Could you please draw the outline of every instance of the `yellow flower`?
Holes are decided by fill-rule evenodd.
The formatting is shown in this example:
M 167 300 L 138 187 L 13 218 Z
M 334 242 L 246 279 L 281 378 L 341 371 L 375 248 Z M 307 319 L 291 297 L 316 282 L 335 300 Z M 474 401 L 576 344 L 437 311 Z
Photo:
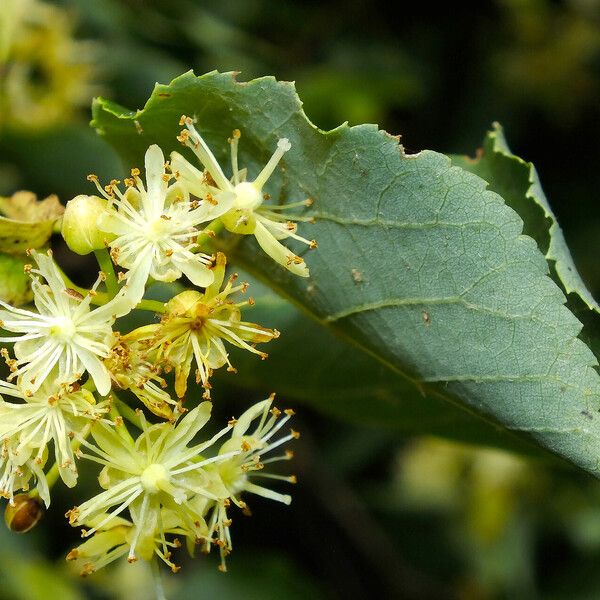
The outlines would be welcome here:
M 202 293 L 195 291 L 186 291 L 176 296 L 166 304 L 167 310 L 160 324 L 150 325 L 139 328 L 124 336 L 125 341 L 133 341 L 146 345 L 149 360 L 159 364 L 164 363 L 175 369 L 175 387 L 178 397 L 183 397 L 187 389 L 187 381 L 191 370 L 192 362 L 196 362 L 196 381 L 205 387 L 205 398 L 210 398 L 210 387 L 209 378 L 213 370 L 227 364 L 229 370 L 235 370 L 231 364 L 223 341 L 257 354 L 264 359 L 267 354 L 254 348 L 254 344 L 269 341 L 280 336 L 278 331 L 261 327 L 241 320 L 241 307 L 253 303 L 252 299 L 237 304 L 228 298 L 237 292 L 246 290 L 247 284 L 233 285 L 236 276 L 231 276 L 221 291 L 225 274 L 226 256 L 218 252 L 214 269 L 214 282 Z
M 23 391 L 36 392 L 56 366 L 58 383 L 69 384 L 78 379 L 87 371 L 101 395 L 107 395 L 111 386 L 110 376 L 102 361 L 109 354 L 112 335 L 112 326 L 117 317 L 127 314 L 131 309 L 131 302 L 127 294 L 127 288 L 123 288 L 114 299 L 99 307 L 91 308 L 91 301 L 99 284 L 103 279 L 102 273 L 86 297 L 75 294 L 66 286 L 59 270 L 51 256 L 31 251 L 38 268 L 28 268 L 31 276 L 36 311 L 17 308 L 0 301 L 0 327 L 20 335 L 0 338 L 0 342 L 15 342 L 14 351 L 17 359 L 8 361 L 12 373 L 9 379 L 18 378 Z
M 165 389 L 167 385 L 165 380 L 161 376 L 161 370 L 160 366 L 145 359 L 145 353 L 138 342 L 128 343 L 116 335 L 116 340 L 108 357 L 104 362 L 113 380 L 120 388 L 129 390 L 154 414 L 165 419 L 172 420 L 173 413 L 170 405 L 177 404 Z
M 158 530 L 162 538 L 167 531 L 161 519 L 161 510 L 166 509 L 175 511 L 188 530 L 195 531 L 203 521 L 202 516 L 197 514 L 189 500 L 197 496 L 217 500 L 227 493 L 216 476 L 205 470 L 209 464 L 222 461 L 240 452 L 240 448 L 211 458 L 202 458 L 202 453 L 230 430 L 232 426 L 227 426 L 207 441 L 191 446 L 187 446 L 209 419 L 212 406 L 210 402 L 203 402 L 174 424 L 164 423 L 148 426 L 140 410 L 142 433 L 135 441 L 126 434 L 122 435 L 112 427 L 100 422 L 91 431 L 96 445 L 80 438 L 82 449 L 77 454 L 104 466 L 99 477 L 99 483 L 105 490 L 69 512 L 69 519 L 72 525 L 78 526 L 93 522 L 93 527 L 84 533 L 86 538 L 109 525 L 113 519 L 128 509 L 135 528 L 128 542 L 128 561 L 136 561 L 138 549 L 152 544 Z
M 165 164 L 163 152 L 157 145 L 151 145 L 145 153 L 145 171 L 146 185 L 140 178 L 138 169 L 132 169 L 132 178 L 125 181 L 127 188 L 124 193 L 119 190 L 118 181 L 114 180 L 103 189 L 94 175 L 89 176 L 101 194 L 109 200 L 106 212 L 98 219 L 98 226 L 102 231 L 113 234 L 113 239 L 108 242 L 114 262 L 129 270 L 126 276 L 130 296 L 134 305 L 142 299 L 149 275 L 159 281 L 173 282 L 184 274 L 197 286 L 204 287 L 212 283 L 213 277 L 210 267 L 213 258 L 198 251 L 196 240 L 200 232 L 196 227 L 201 223 L 213 220 L 215 205 L 207 201 L 190 201 L 188 193 L 178 182 L 170 184 L 171 176 L 165 173 Z M 227 199 L 228 194 L 219 194 L 223 198 Z
M 292 440 L 299 438 L 299 433 L 293 430 L 276 440 L 272 439 L 294 415 L 294 411 L 290 409 L 282 411 L 273 406 L 274 394 L 267 399 L 254 405 L 246 411 L 235 421 L 230 439 L 221 446 L 219 454 L 229 454 L 233 448 L 242 448 L 242 452 L 225 461 L 218 464 L 217 468 L 225 486 L 229 491 L 233 500 L 237 502 L 243 492 L 251 493 L 289 505 L 291 501 L 291 496 L 279 493 L 253 482 L 254 478 L 270 479 L 296 483 L 296 477 L 272 474 L 264 471 L 265 464 L 290 460 L 294 455 L 287 450 L 281 455 L 264 459 L 264 455 Z M 253 421 L 258 421 L 253 432 L 249 431 Z
M 317 248 L 316 242 L 297 235 L 297 225 L 280 212 L 288 209 L 313 204 L 311 199 L 279 206 L 265 206 L 264 201 L 270 197 L 263 193 L 263 188 L 283 156 L 291 147 L 289 140 L 284 138 L 278 141 L 277 148 L 267 164 L 253 181 L 246 181 L 246 169 L 239 170 L 237 150 L 240 134 L 239 130 L 235 130 L 230 140 L 231 148 L 232 177 L 231 181 L 226 177 L 216 159 L 194 126 L 191 118 L 183 116 L 179 124 L 186 126 L 178 138 L 181 142 L 192 150 L 206 169 L 204 174 L 176 152 L 171 153 L 171 169 L 177 179 L 187 188 L 190 193 L 200 198 L 210 198 L 225 191 L 233 195 L 230 208 L 221 214 L 220 220 L 230 232 L 247 235 L 253 235 L 265 253 L 278 263 L 298 276 L 309 277 L 309 271 L 303 259 L 286 248 L 279 240 L 290 238 L 303 242 L 311 248 Z
M 19 441 L 5 437 L 1 443 L 0 456 L 0 496 L 8 499 L 10 504 L 14 505 L 14 493 L 18 490 L 28 491 L 30 479 L 35 478 L 39 495 L 48 507 L 50 503 L 50 491 L 43 471 L 48 455 L 47 450 L 42 452 L 41 456 L 36 452 L 36 448 L 32 446 L 19 444 Z
M 53 441 L 55 457 L 61 478 L 68 487 L 75 487 L 78 475 L 71 441 L 74 434 L 82 434 L 95 422 L 101 419 L 109 411 L 106 402 L 96 404 L 93 394 L 77 385 L 57 385 L 52 374 L 36 392 L 23 393 L 18 386 L 0 380 L 0 393 L 15 398 L 20 402 L 7 402 L 0 396 L 0 440 L 3 446 L 4 475 L 0 484 L 0 493 L 11 498 L 15 489 L 22 489 L 30 476 L 35 475 L 41 490 L 46 490 L 45 478 L 41 470 L 46 461 L 48 444 Z M 49 494 L 40 492 L 46 504 L 50 503 Z
M 248 514 L 247 503 L 240 498 L 243 493 L 249 493 L 289 505 L 292 499 L 290 495 L 277 492 L 256 482 L 256 480 L 282 481 L 295 484 L 296 476 L 271 473 L 265 470 L 265 465 L 281 461 L 287 461 L 293 459 L 293 451 L 286 450 L 281 454 L 264 458 L 269 453 L 290 441 L 299 438 L 300 434 L 292 429 L 286 435 L 273 439 L 295 413 L 290 409 L 282 411 L 272 406 L 274 394 L 267 399 L 254 405 L 242 414 L 239 419 L 232 421 L 233 427 L 231 438 L 224 443 L 219 450 L 219 455 L 230 456 L 227 460 L 216 463 L 212 468 L 218 472 L 220 480 L 229 493 L 227 497 L 215 502 L 207 521 L 209 538 L 206 543 L 205 550 L 210 551 L 210 540 L 219 547 L 221 558 L 220 570 L 226 571 L 225 558 L 231 551 L 232 547 L 230 531 L 231 520 L 228 516 L 227 509 L 233 503 Z M 232 455 L 232 450 L 241 447 L 242 452 Z M 254 431 L 250 431 L 253 421 L 257 421 Z
M 134 442 L 125 431 L 117 431 L 101 422 L 92 431 L 96 445 L 81 439 L 83 450 L 78 455 L 104 465 L 98 480 L 105 490 L 68 513 L 71 525 L 88 527 L 82 536 L 89 539 L 69 554 L 68 559 L 77 561 L 82 568 L 82 574 L 88 574 L 126 554 L 130 563 L 138 559 L 149 560 L 156 554 L 174 571 L 178 570 L 171 558 L 170 548 L 179 547 L 178 540 L 166 541 L 173 535 L 185 537 L 189 553 L 193 555 L 196 544 L 203 544 L 204 551 L 209 552 L 213 543 L 218 547 L 221 557 L 220 570 L 225 571 L 225 558 L 232 549 L 230 530 L 231 520 L 226 513 L 232 503 L 247 512 L 247 507 L 240 495 L 247 492 L 287 504 L 291 503 L 291 497 L 274 491 L 255 482 L 260 478 L 295 483 L 297 478 L 267 472 L 264 465 L 293 458 L 291 451 L 285 450 L 282 454 L 265 458 L 266 454 L 300 436 L 293 430 L 275 439 L 294 412 L 290 410 L 280 411 L 272 406 L 272 397 L 253 406 L 207 441 L 193 444 L 192 440 L 210 418 L 211 402 L 203 402 L 174 424 L 164 423 L 148 426 L 140 411 L 142 433 Z M 229 433 L 231 437 L 220 448 L 217 454 L 207 458 L 204 452 L 211 452 L 216 442 Z M 129 511 L 129 520 L 123 517 L 125 509 Z
M 72 561 L 80 568 L 80 575 L 86 576 L 106 566 L 116 560 L 128 554 L 132 541 L 136 534 L 136 526 L 130 521 L 121 517 L 110 518 L 108 514 L 101 514 L 83 525 L 94 528 L 98 523 L 105 522 L 88 540 L 68 553 L 67 560 Z M 203 536 L 206 530 L 206 525 L 199 521 L 192 534 L 183 524 L 175 511 L 161 509 L 159 521 L 154 524 L 154 530 L 137 543 L 136 556 L 146 561 L 150 560 L 156 555 L 175 573 L 181 568 L 172 561 L 171 549 L 177 549 L 182 545 L 177 537 L 168 540 L 165 535 L 174 536 L 181 536 L 189 539 L 191 535 L 194 543 L 199 536 Z
M 87 41 L 79 41 L 74 38 L 75 25 L 71 15 L 56 5 L 34 0 L 2 0 L 0 15 L 0 126 L 9 123 L 21 128 L 38 129 L 71 120 L 78 109 L 89 103 L 99 90 L 92 82 L 94 75 L 93 58 L 97 51 L 94 43 Z

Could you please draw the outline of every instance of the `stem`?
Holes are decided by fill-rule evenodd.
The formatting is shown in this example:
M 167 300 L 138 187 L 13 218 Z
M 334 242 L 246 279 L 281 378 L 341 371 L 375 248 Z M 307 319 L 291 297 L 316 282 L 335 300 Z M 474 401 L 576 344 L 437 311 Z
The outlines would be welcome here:
M 133 445 L 134 443 L 133 437 L 132 437 L 124 423 L 123 418 L 120 412 L 117 407 L 117 402 L 123 404 L 117 397 L 113 392 L 111 392 L 112 400 L 111 404 L 110 413 L 109 413 L 115 424 L 115 430 L 119 436 L 129 445 L 129 444 Z
M 196 241 L 200 245 L 207 242 L 210 246 L 210 241 L 214 238 L 213 234 L 216 235 L 221 232 L 224 227 L 220 217 L 215 219 L 200 232 Z
M 119 286 L 117 278 L 115 274 L 113 262 L 107 249 L 94 250 L 94 253 L 101 270 L 106 276 L 106 285 L 108 293 L 111 299 L 115 297 L 119 291 Z
M 135 410 L 119 398 L 113 393 L 112 394 L 113 402 L 122 417 L 128 421 L 136 427 L 141 430 L 142 428 L 141 422 Z
M 57 481 L 59 477 L 59 467 L 58 462 L 55 462 L 49 471 L 45 475 L 47 483 L 49 489 L 52 489 L 53 486 Z
M 155 590 L 156 600 L 167 600 L 164 591 L 160 570 L 159 564 L 156 556 L 154 556 L 151 562 L 151 567 L 154 583 Z
M 149 300 L 143 299 L 136 305 L 135 310 L 142 310 L 159 313 L 166 313 L 165 303 L 154 300 Z M 58 265 L 57 265 L 66 286 L 78 292 L 85 297 L 89 293 L 88 289 L 79 286 L 74 283 L 70 279 Z M 109 294 L 101 292 L 97 292 L 95 296 L 91 300 L 91 304 L 95 306 L 101 306 L 109 302 L 111 298 Z
M 134 309 L 141 310 L 145 310 L 160 313 L 165 313 L 166 311 L 165 303 L 158 301 L 154 300 L 150 300 L 144 299 L 139 302 Z

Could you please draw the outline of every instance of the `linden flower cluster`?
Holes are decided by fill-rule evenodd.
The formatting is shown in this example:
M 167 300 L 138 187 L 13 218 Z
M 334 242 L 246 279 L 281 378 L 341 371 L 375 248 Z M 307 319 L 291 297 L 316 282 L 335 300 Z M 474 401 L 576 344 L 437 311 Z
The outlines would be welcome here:
M 249 285 L 226 273 L 227 259 L 213 241 L 222 228 L 233 234 L 252 235 L 270 257 L 294 275 L 309 276 L 304 260 L 280 242 L 290 238 L 314 248 L 317 244 L 297 234 L 297 225 L 281 215 L 288 209 L 311 205 L 309 200 L 269 207 L 263 188 L 290 147 L 288 139 L 279 140 L 273 156 L 252 182 L 238 165 L 239 130 L 230 138 L 232 174 L 229 180 L 189 117 L 182 117 L 183 130 L 178 139 L 200 159 L 202 171 L 175 152 L 168 164 L 160 147 L 151 144 L 145 155 L 145 174 L 132 168 L 130 178 L 101 185 L 96 175 L 89 176 L 99 195 L 79 195 L 68 203 L 62 221 L 62 234 L 69 248 L 80 255 L 94 253 L 101 271 L 90 290 L 75 285 L 62 270 L 49 249 L 30 250 L 27 268 L 33 296 L 32 306 L 14 306 L 0 301 L 0 339 L 11 346 L 0 350 L 10 372 L 5 381 L 0 381 L 0 494 L 9 500 L 5 520 L 14 531 L 27 531 L 38 522 L 42 504 L 50 507 L 52 486 L 60 479 L 67 487 L 76 487 L 80 469 L 100 465 L 98 482 L 102 491 L 67 512 L 70 525 L 82 528 L 83 543 L 67 555 L 87 575 L 118 559 L 161 561 L 177 572 L 173 550 L 185 543 L 191 554 L 198 545 L 205 553 L 218 546 L 221 571 L 232 548 L 232 508 L 248 513 L 245 495 L 254 494 L 288 505 L 292 498 L 263 484 L 270 482 L 295 483 L 295 476 L 270 473 L 266 465 L 292 458 L 292 452 L 283 446 L 300 435 L 284 428 L 294 412 L 275 408 L 271 397 L 252 406 L 214 435 L 201 435 L 211 415 L 211 377 L 222 366 L 235 373 L 228 349 L 235 346 L 265 359 L 267 354 L 256 346 L 275 340 L 280 332 L 245 320 L 245 309 L 255 301 L 243 298 Z M 185 277 L 191 286 L 164 303 L 144 298 L 152 281 L 173 282 Z M 152 311 L 161 317 L 156 322 L 127 330 L 125 317 L 135 311 Z

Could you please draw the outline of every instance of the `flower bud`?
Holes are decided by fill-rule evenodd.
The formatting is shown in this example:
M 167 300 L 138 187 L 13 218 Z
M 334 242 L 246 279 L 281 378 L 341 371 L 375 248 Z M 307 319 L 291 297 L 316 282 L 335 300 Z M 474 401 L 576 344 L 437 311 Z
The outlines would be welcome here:
M 62 224 L 62 235 L 70 249 L 80 255 L 85 255 L 105 247 L 107 242 L 112 241 L 115 236 L 102 231 L 98 227 L 99 218 L 106 212 L 106 201 L 96 196 L 79 195 L 68 202 L 65 209 Z
M 13 497 L 13 503 L 8 504 L 5 511 L 5 522 L 8 528 L 13 531 L 19 533 L 26 533 L 35 527 L 43 517 L 45 513 L 43 502 L 38 496 L 32 497 L 28 494 L 19 494 Z

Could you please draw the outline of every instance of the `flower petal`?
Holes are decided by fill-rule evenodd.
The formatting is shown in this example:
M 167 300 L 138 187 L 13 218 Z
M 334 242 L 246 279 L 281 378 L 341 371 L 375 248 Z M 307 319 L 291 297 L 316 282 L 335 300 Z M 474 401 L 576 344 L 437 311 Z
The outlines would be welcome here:
M 304 261 L 298 257 L 290 250 L 281 244 L 268 230 L 263 224 L 257 221 L 254 234 L 259 244 L 266 254 L 278 263 L 293 273 L 300 276 L 305 277 L 309 277 L 309 271 Z
M 154 144 L 149 147 L 145 155 L 145 165 L 147 189 L 147 193 L 142 195 L 142 201 L 144 205 L 144 210 L 148 219 L 158 218 L 162 212 L 164 207 L 164 202 L 168 183 L 164 181 L 163 177 L 165 173 L 165 161 L 163 152 L 158 145 Z
M 204 401 L 195 408 L 187 413 L 177 424 L 172 433 L 165 439 L 164 450 L 165 454 L 175 451 L 177 453 L 181 452 L 193 438 L 197 432 L 201 430 L 211 417 L 212 403 L 208 401 Z
M 190 193 L 199 198 L 204 198 L 206 194 L 211 192 L 211 187 L 205 183 L 203 173 L 188 161 L 182 155 L 177 152 L 173 151 L 170 156 L 171 160 L 171 170 L 179 182 L 180 180 Z
M 214 279 L 214 272 L 197 259 L 181 260 L 174 257 L 173 262 L 190 280 L 196 286 L 205 288 L 213 283 Z
M 108 371 L 100 359 L 94 354 L 86 349 L 79 347 L 77 350 L 77 355 L 90 375 L 100 395 L 105 396 L 110 392 L 111 386 L 111 380 Z
M 232 437 L 242 437 L 248 430 L 252 421 L 262 414 L 272 404 L 272 400 L 270 398 L 257 403 L 245 411 L 237 420 L 232 432 Z
M 151 247 L 146 247 L 137 258 L 127 274 L 126 295 L 133 308 L 143 299 L 146 285 L 152 265 L 153 259 Z

